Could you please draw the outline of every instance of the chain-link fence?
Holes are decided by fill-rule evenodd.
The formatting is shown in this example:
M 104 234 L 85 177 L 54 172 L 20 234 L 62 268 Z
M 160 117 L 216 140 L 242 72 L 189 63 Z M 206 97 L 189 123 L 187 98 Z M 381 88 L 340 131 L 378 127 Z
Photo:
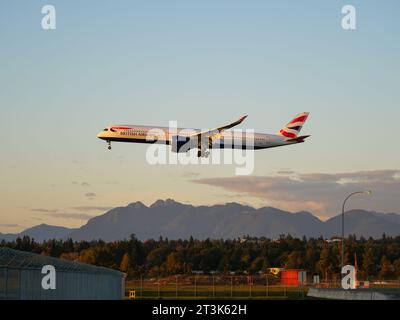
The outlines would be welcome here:
M 208 275 L 195 275 L 191 276 L 177 275 L 177 276 L 154 278 L 147 278 L 143 277 L 133 280 L 127 281 L 126 286 L 126 298 L 143 299 L 305 299 L 309 288 L 313 287 L 318 288 L 341 288 L 341 282 L 338 280 L 323 280 L 318 283 L 313 283 L 313 279 L 308 279 L 303 283 L 298 282 L 295 286 L 286 284 L 278 277 L 270 275 L 244 276 Z M 357 281 L 357 287 L 366 289 L 389 288 L 393 288 L 400 289 L 400 280 L 373 280 L 369 281 Z
M 400 289 L 400 280 L 357 280 L 356 285 L 357 288 L 364 289 Z M 337 280 L 325 280 L 317 284 L 313 284 L 312 286 L 318 288 L 342 288 L 342 286 L 341 281 Z
M 142 278 L 129 281 L 126 284 L 126 296 L 129 297 L 129 294 L 136 299 L 220 299 L 228 298 L 247 299 L 266 299 L 270 298 L 295 299 L 300 299 L 305 297 L 309 286 L 306 283 L 297 285 L 287 285 L 283 283 L 277 278 L 269 275 L 251 276 L 224 276 L 220 275 L 210 276 L 183 276 L 181 275 L 164 278 Z

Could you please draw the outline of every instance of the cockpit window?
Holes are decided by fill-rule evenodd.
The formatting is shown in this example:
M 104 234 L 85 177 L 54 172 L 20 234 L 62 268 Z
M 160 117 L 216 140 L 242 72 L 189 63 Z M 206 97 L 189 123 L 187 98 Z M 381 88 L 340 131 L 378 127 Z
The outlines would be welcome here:
M 106 128 L 102 131 L 108 131 L 110 129 Z

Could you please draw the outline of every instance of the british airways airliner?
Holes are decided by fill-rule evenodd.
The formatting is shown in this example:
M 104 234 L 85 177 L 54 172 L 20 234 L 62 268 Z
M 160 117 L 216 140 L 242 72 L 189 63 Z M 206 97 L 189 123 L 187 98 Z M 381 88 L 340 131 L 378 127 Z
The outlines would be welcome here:
M 112 125 L 102 130 L 97 137 L 107 142 L 109 151 L 111 149 L 111 142 L 152 143 L 160 143 L 173 146 L 171 152 L 186 152 L 192 149 L 198 149 L 197 157 L 208 157 L 210 153 L 208 149 L 222 149 L 226 148 L 237 149 L 264 149 L 301 143 L 311 135 L 306 135 L 300 136 L 299 134 L 309 115 L 308 111 L 299 114 L 276 134 L 248 133 L 248 131 L 239 132 L 235 130 L 228 130 L 242 123 L 248 117 L 245 116 L 234 122 L 211 130 L 203 131 L 196 129 L 190 129 L 161 127 L 137 125 Z

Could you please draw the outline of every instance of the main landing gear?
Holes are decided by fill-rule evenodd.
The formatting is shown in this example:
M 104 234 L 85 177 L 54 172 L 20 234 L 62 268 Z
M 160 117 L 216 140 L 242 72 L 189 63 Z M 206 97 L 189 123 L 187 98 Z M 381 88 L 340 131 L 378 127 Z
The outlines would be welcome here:
M 201 157 L 208 158 L 210 156 L 210 152 L 209 151 L 202 149 L 204 150 L 199 149 L 197 153 L 197 157 L 199 158 Z

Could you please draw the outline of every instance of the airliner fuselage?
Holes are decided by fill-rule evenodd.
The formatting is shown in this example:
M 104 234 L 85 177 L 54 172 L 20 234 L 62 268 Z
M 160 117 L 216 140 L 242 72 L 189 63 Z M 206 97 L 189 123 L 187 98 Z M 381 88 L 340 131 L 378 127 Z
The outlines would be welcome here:
M 189 138 L 195 133 L 201 133 L 200 129 L 177 128 L 176 132 L 167 127 L 158 127 L 137 125 L 116 125 L 106 128 L 97 135 L 97 137 L 103 140 L 113 142 L 147 143 L 152 144 L 156 142 L 171 145 L 175 136 Z M 210 146 L 211 149 L 228 148 L 230 145 L 234 148 L 240 148 L 253 139 L 254 141 L 254 149 L 263 149 L 298 143 L 294 141 L 287 141 L 288 139 L 282 136 L 271 134 L 254 133 L 253 134 L 236 130 L 225 130 L 218 139 L 214 140 Z M 160 135 L 157 131 L 162 132 Z
M 140 125 L 112 125 L 102 130 L 96 137 L 106 141 L 111 149 L 111 142 L 120 142 L 143 143 L 153 144 L 155 143 L 171 145 L 173 152 L 186 152 L 192 149 L 198 149 L 198 156 L 208 156 L 207 149 L 263 149 L 295 144 L 304 142 L 304 139 L 310 136 L 297 136 L 300 131 L 308 116 L 308 113 L 302 113 L 297 116 L 276 134 L 272 134 L 254 133 L 248 130 L 231 130 L 231 128 L 243 122 L 246 117 L 243 117 L 233 123 L 210 130 L 203 131 L 199 129 L 177 128 Z

